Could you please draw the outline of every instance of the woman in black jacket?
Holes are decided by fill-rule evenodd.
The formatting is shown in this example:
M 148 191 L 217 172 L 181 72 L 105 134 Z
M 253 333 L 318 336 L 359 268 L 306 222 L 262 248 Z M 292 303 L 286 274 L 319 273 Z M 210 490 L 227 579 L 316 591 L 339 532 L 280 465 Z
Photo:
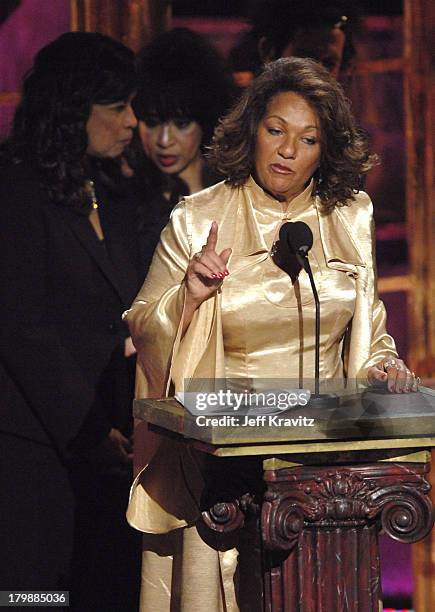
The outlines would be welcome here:
M 125 488 L 130 478 L 131 448 L 131 408 L 134 350 L 120 314 L 130 304 L 140 284 L 138 254 L 136 246 L 135 207 L 124 194 L 116 161 L 131 140 L 137 123 L 131 105 L 136 86 L 135 58 L 129 49 L 105 36 L 94 33 L 67 33 L 39 51 L 32 69 L 24 82 L 22 100 L 16 112 L 11 137 L 0 149 L 0 276 L 2 317 L 0 351 L 0 500 L 0 588 L 13 590 L 58 589 L 68 585 L 74 519 L 75 523 L 72 599 L 76 609 L 118 609 L 110 601 L 116 588 L 116 576 L 106 577 L 104 571 L 116 551 L 117 528 L 124 529 Z M 131 567 L 127 541 L 120 546 L 127 558 L 115 560 L 120 566 Z M 128 610 L 128 598 L 119 609 Z M 100 600 L 106 591 L 109 603 Z

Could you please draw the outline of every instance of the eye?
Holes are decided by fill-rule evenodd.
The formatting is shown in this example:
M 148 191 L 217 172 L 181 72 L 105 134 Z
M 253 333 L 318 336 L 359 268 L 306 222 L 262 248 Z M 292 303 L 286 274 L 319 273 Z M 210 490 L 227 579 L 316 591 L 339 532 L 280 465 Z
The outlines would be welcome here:
M 175 127 L 182 130 L 188 128 L 192 122 L 193 121 L 189 118 L 185 117 L 176 117 L 178 118 L 173 118 L 172 121 Z
M 118 102 L 120 103 L 115 103 L 109 106 L 110 109 L 117 113 L 122 113 L 127 107 L 127 103 L 125 102 Z
M 158 116 L 144 116 L 143 121 L 146 125 L 149 128 L 153 128 L 157 127 L 160 123 L 162 123 Z
M 301 140 L 306 144 L 310 145 L 314 145 L 317 143 L 317 139 L 313 137 L 305 137 Z
M 269 128 L 266 128 L 268 133 L 272 135 L 273 136 L 277 136 L 283 133 L 282 132 L 280 129 L 271 127 L 267 127 Z

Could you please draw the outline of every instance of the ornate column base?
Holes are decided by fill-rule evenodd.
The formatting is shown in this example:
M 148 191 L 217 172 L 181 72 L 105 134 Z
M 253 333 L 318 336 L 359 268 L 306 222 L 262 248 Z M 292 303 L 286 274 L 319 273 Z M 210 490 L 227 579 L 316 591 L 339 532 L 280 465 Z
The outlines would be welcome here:
M 378 612 L 381 597 L 378 534 L 381 528 L 391 537 L 405 543 L 415 542 L 428 534 L 433 524 L 431 503 L 427 494 L 430 488 L 423 474 L 428 471 L 428 464 L 376 463 L 367 465 L 324 467 L 297 467 L 265 471 L 264 477 L 267 485 L 262 508 L 262 537 L 265 548 L 264 599 L 265 611 L 306 612 Z
M 379 462 L 370 464 L 285 467 L 265 470 L 263 476 L 264 488 L 257 486 L 252 496 L 242 487 L 243 495 L 235 495 L 230 502 L 227 495 L 202 514 L 207 527 L 222 533 L 242 529 L 246 512 L 259 516 L 261 524 L 263 586 L 263 608 L 265 612 L 378 612 L 381 593 L 378 540 L 378 533 L 382 529 L 392 538 L 405 543 L 415 542 L 426 536 L 433 526 L 432 504 L 428 495 L 430 487 L 425 478 L 430 464 L 416 463 Z M 239 470 L 233 465 L 239 484 L 243 470 L 241 463 Z M 246 606 L 240 601 L 240 609 L 245 610 Z

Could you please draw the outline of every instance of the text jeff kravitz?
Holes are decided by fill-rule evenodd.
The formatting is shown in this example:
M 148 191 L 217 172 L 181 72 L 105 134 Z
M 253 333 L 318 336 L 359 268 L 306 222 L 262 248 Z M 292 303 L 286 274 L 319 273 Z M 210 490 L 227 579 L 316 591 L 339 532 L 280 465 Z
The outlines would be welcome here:
M 204 415 L 196 416 L 196 426 L 203 427 L 211 426 L 216 427 L 266 427 L 275 426 L 298 427 L 314 427 L 314 419 L 299 415 L 296 417 L 286 417 L 279 415 L 264 415 L 248 416 L 250 415 L 241 416 L 225 415 L 217 417 L 208 416 Z

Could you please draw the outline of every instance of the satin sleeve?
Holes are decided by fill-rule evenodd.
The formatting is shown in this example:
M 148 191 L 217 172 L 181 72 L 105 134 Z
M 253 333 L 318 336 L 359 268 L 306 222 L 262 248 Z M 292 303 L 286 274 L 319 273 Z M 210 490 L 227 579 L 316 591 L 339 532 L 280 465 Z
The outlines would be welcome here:
M 398 357 L 394 339 L 388 334 L 386 329 L 387 315 L 383 302 L 379 299 L 377 299 L 372 312 L 372 334 L 370 358 L 367 361 L 364 366 L 365 374 L 367 374 L 368 369 L 390 356 Z
M 387 315 L 385 307 L 383 303 L 379 298 L 377 287 L 377 272 L 375 242 L 375 232 L 373 215 L 371 212 L 370 219 L 370 225 L 369 254 L 367 258 L 368 275 L 367 292 L 373 296 L 370 310 L 368 314 L 371 324 L 371 336 L 369 352 L 369 357 L 365 362 L 358 374 L 357 378 L 367 379 L 367 373 L 370 368 L 390 356 L 398 357 L 395 342 L 391 335 L 387 334 Z
M 128 323 L 138 354 L 136 378 L 136 398 L 159 398 L 168 395 L 174 369 L 180 371 L 178 378 L 182 381 L 200 361 L 212 365 L 216 342 L 210 341 L 218 334 L 212 334 L 207 330 L 216 328 L 216 299 L 208 300 L 197 309 L 186 333 L 181 341 L 181 327 L 185 297 L 184 278 L 191 256 L 191 235 L 188 235 L 187 206 L 183 200 L 174 210 L 169 223 L 163 231 L 146 280 L 132 306 L 123 316 Z M 138 474 L 132 486 L 127 515 L 129 525 L 148 533 L 165 533 L 194 523 L 198 519 L 201 494 L 204 488 L 203 467 L 204 454 L 184 444 L 163 437 L 158 443 L 158 447 L 147 467 Z M 139 444 L 149 444 L 149 438 L 140 440 L 136 436 L 135 453 L 139 451 Z M 212 354 L 210 358 L 202 358 L 207 347 Z M 176 390 L 182 385 L 174 374 Z M 206 374 L 213 375 L 214 369 Z M 191 359 L 188 352 L 194 353 Z
M 128 324 L 133 341 L 138 352 L 138 367 L 136 397 L 161 397 L 166 394 L 170 376 L 170 367 L 175 347 L 179 340 L 181 322 L 183 313 L 185 293 L 183 282 L 188 265 L 191 251 L 186 222 L 185 204 L 183 201 L 173 210 L 169 224 L 163 230 L 146 279 L 130 309 L 124 313 L 123 318 Z

